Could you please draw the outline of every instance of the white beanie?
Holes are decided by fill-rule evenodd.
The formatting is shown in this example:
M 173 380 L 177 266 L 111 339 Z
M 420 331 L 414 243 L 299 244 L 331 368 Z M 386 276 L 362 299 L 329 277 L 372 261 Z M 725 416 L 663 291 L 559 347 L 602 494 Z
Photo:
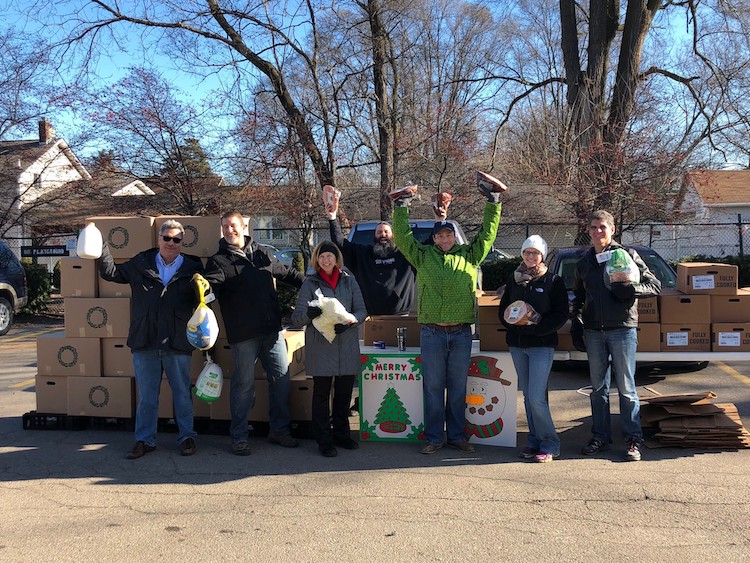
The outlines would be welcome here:
M 542 260 L 546 259 L 547 251 L 547 243 L 541 236 L 537 235 L 532 235 L 525 240 L 522 246 L 521 252 L 529 248 L 537 249 L 542 255 Z

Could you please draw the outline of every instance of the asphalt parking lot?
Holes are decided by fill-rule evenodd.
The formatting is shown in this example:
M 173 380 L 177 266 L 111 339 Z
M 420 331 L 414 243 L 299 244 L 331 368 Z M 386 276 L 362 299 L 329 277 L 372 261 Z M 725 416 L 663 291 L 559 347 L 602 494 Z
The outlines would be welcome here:
M 561 459 L 547 464 L 526 463 L 517 458 L 517 449 L 482 446 L 472 456 L 445 449 L 433 456 L 420 455 L 414 444 L 366 443 L 356 452 L 341 452 L 337 458 L 322 458 L 310 439 L 294 450 L 272 445 L 260 437 L 253 439 L 253 455 L 246 458 L 229 455 L 227 436 L 201 435 L 196 456 L 181 458 L 172 434 L 162 433 L 157 450 L 140 460 L 127 461 L 123 454 L 132 446 L 132 434 L 115 430 L 22 430 L 21 415 L 34 409 L 35 334 L 62 327 L 36 324 L 15 326 L 0 342 L 0 467 L 3 513 L 0 519 L 0 555 L 3 561 L 94 561 L 111 560 L 168 561 L 273 561 L 456 561 L 494 559 L 504 560 L 613 561 L 750 561 L 750 450 L 645 449 L 641 463 L 621 463 L 622 443 L 596 459 L 579 455 L 580 446 L 588 439 L 590 418 L 584 370 L 554 371 L 549 398 L 563 445 Z M 750 365 L 714 363 L 702 371 L 679 373 L 640 373 L 638 379 L 640 394 L 714 391 L 718 402 L 735 402 L 746 426 L 750 426 Z M 525 422 L 519 395 L 519 444 L 523 445 Z

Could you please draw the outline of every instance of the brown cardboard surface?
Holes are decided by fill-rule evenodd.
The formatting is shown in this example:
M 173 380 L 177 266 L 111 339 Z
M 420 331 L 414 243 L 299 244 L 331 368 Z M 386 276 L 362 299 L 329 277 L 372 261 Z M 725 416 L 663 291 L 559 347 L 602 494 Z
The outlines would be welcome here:
M 388 346 L 397 346 L 397 340 L 396 329 L 400 327 L 406 327 L 406 337 L 407 347 L 416 347 L 420 346 L 420 325 L 418 324 L 416 315 L 396 315 L 368 316 L 364 323 L 363 341 L 365 346 L 370 346 L 376 341 L 383 341 Z
M 477 321 L 480 325 L 486 324 L 490 325 L 499 323 L 499 309 L 500 297 L 496 295 L 488 294 L 477 297 L 478 314 Z
M 739 289 L 737 295 L 710 295 L 711 322 L 720 322 L 741 323 L 750 322 L 750 292 L 743 289 Z
M 60 293 L 62 297 L 84 297 L 93 298 L 98 296 L 97 291 L 97 280 L 96 261 L 92 260 L 75 257 L 64 257 L 60 259 Z
M 508 351 L 508 346 L 506 340 L 506 327 L 497 322 L 494 324 L 480 324 L 478 328 L 479 332 L 480 350 L 485 351 Z
M 677 268 L 677 289 L 683 293 L 691 294 L 733 295 L 737 293 L 738 285 L 738 267 L 733 265 L 696 262 L 697 263 L 678 263 Z
M 638 320 L 639 324 L 648 323 L 656 323 L 660 322 L 658 302 L 658 297 L 655 296 L 651 297 L 637 299 Z
M 53 376 L 37 375 L 35 379 L 35 386 L 37 406 L 37 412 L 47 414 L 67 414 L 67 390 L 68 376 Z
M 64 298 L 65 335 L 71 337 L 98 337 L 102 338 L 127 337 L 130 323 L 130 298 Z
M 132 296 L 132 290 L 130 284 L 122 284 L 104 280 L 98 273 L 98 260 L 97 262 L 97 273 L 98 295 L 99 297 L 108 298 L 126 297 L 128 298 Z M 114 263 L 119 264 L 126 262 L 128 259 L 116 259 Z
M 711 327 L 712 333 L 712 350 L 718 352 L 743 352 L 750 351 L 750 323 L 712 323 Z
M 110 252 L 113 258 L 132 258 L 139 252 L 156 247 L 153 226 L 154 219 L 150 217 L 88 217 L 85 222 L 93 221 L 102 234 L 104 241 L 108 244 Z
M 126 338 L 101 338 L 102 365 L 102 375 L 106 377 L 135 377 L 134 371 L 132 352 L 128 346 Z
M 310 421 L 312 418 L 312 402 L 313 380 L 311 376 L 308 376 L 303 372 L 292 377 L 290 389 L 290 401 L 289 405 L 290 411 L 290 419 L 296 421 Z
M 711 339 L 710 324 L 661 324 L 661 351 L 670 351 L 674 352 L 685 351 L 711 351 Z
M 709 323 L 710 315 L 710 296 L 706 295 L 687 295 L 667 290 L 661 294 L 659 298 L 660 308 L 660 318 L 662 324 L 703 323 Z
M 68 399 L 67 414 L 74 416 L 84 416 L 126 418 L 133 418 L 133 379 L 122 377 L 68 377 Z
M 185 230 L 182 246 L 182 252 L 199 257 L 209 257 L 215 254 L 219 248 L 219 241 L 222 237 L 221 222 L 220 216 L 159 216 L 154 219 L 154 236 L 158 237 L 161 226 L 167 219 L 173 219 L 181 223 Z
M 658 323 L 650 323 L 640 324 L 636 328 L 638 341 L 637 348 L 637 352 L 657 352 L 661 350 L 661 325 Z
M 37 365 L 39 375 L 50 376 L 86 376 L 97 377 L 101 376 L 101 355 L 99 338 L 85 338 L 65 337 L 61 332 L 37 337 Z

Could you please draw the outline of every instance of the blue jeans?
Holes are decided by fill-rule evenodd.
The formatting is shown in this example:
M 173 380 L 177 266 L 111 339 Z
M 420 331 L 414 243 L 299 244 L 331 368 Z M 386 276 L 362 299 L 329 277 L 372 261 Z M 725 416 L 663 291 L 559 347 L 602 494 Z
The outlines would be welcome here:
M 274 332 L 237 343 L 231 345 L 234 366 L 230 386 L 230 402 L 231 418 L 230 435 L 233 443 L 248 441 L 248 415 L 255 403 L 255 363 L 258 358 L 266 372 L 269 385 L 269 424 L 271 433 L 289 434 L 289 400 L 290 384 L 288 359 L 286 343 L 281 332 Z
M 560 455 L 560 440 L 556 432 L 553 420 L 551 416 L 548 400 L 548 381 L 554 357 L 554 348 L 548 347 L 534 347 L 528 348 L 508 347 L 517 373 L 519 387 L 523 393 L 525 409 L 529 428 L 529 433 L 527 439 L 527 446 L 535 450 L 556 455 Z
M 619 391 L 620 419 L 624 439 L 642 439 L 640 419 L 640 406 L 635 383 L 637 336 L 635 327 L 603 331 L 586 329 L 584 333 L 589 364 L 592 389 L 590 397 L 592 412 L 592 437 L 606 443 L 612 442 L 609 396 L 612 374 Z
M 467 378 L 471 360 L 472 336 L 470 326 L 466 325 L 454 332 L 447 332 L 423 324 L 420 331 L 425 421 L 425 437 L 430 444 L 443 444 L 445 426 L 449 442 L 466 441 L 465 424 Z
M 193 406 L 191 392 L 190 372 L 191 356 L 164 350 L 153 349 L 133 351 L 134 370 L 139 393 L 135 425 L 135 439 L 155 447 L 158 416 L 158 405 L 162 375 L 162 371 L 166 374 L 173 396 L 174 419 L 178 427 L 178 444 L 197 435 L 193 428 Z

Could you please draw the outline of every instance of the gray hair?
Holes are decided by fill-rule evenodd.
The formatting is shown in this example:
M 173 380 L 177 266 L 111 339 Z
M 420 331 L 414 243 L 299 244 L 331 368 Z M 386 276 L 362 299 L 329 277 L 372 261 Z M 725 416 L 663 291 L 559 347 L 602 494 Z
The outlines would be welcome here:
M 173 219 L 167 219 L 161 226 L 159 232 L 159 236 L 163 235 L 166 231 L 175 229 L 179 230 L 181 235 L 185 235 L 185 230 L 181 223 Z
M 607 224 L 613 229 L 615 228 L 615 221 L 613 215 L 609 212 L 605 210 L 600 209 L 593 212 L 589 214 L 588 219 L 588 225 L 591 225 L 591 222 L 595 220 L 603 221 Z

